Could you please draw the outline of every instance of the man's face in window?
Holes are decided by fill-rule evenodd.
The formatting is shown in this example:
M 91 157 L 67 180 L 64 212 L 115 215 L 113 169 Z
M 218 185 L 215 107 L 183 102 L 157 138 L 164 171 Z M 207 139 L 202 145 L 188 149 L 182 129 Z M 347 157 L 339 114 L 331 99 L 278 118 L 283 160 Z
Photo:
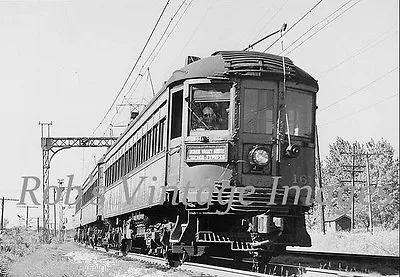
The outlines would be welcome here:
M 210 107 L 205 107 L 203 110 L 203 120 L 206 124 L 210 124 L 216 121 L 216 116 L 212 108 Z

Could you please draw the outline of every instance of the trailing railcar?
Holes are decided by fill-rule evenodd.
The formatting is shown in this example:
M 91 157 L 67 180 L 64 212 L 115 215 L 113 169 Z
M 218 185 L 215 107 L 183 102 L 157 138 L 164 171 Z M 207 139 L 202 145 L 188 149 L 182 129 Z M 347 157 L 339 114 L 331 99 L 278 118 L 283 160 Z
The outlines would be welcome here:
M 103 206 L 100 201 L 102 201 L 99 196 L 102 192 L 103 180 L 104 176 L 103 169 L 104 164 L 102 159 L 98 161 L 97 165 L 89 175 L 84 182 L 82 186 L 82 196 L 76 200 L 76 205 L 74 218 L 74 222 L 75 228 L 81 229 L 81 234 L 85 230 L 90 226 L 103 226 L 102 217 L 102 210 Z
M 197 60 L 174 72 L 160 91 L 141 113 L 134 118 L 115 144 L 109 148 L 104 156 L 104 172 L 99 175 L 105 188 L 102 215 L 112 226 L 118 226 L 123 219 L 132 218 L 136 244 L 144 245 L 153 253 L 163 253 L 169 258 L 178 256 L 182 259 L 220 251 L 240 257 L 251 255 L 257 264 L 267 262 L 270 257 L 285 251 L 286 246 L 311 246 L 310 236 L 306 233 L 304 214 L 310 207 L 314 190 L 314 135 L 317 81 L 287 58 L 264 53 L 248 51 L 219 51 L 209 57 Z

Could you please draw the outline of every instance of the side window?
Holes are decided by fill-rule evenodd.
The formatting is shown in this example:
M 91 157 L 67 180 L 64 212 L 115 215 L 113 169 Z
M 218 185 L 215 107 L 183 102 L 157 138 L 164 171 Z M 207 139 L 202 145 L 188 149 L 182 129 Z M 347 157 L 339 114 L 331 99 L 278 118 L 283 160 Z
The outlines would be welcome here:
M 142 161 L 141 148 L 141 144 L 142 142 L 140 138 L 138 141 L 137 150 L 137 154 L 138 160 L 137 165 L 140 165 Z
M 158 131 L 158 124 L 156 124 L 153 128 L 153 134 L 152 147 L 152 151 L 153 155 L 157 154 L 158 153 L 157 148 Z
M 165 145 L 164 144 L 164 136 L 165 122 L 165 118 L 161 120 L 159 124 L 159 129 L 158 146 L 158 152 L 162 152 L 160 151 L 164 150 Z
M 171 139 L 173 139 L 181 136 L 182 134 L 182 118 L 183 98 L 183 92 L 182 90 L 177 92 L 172 95 L 172 108 L 171 129 Z

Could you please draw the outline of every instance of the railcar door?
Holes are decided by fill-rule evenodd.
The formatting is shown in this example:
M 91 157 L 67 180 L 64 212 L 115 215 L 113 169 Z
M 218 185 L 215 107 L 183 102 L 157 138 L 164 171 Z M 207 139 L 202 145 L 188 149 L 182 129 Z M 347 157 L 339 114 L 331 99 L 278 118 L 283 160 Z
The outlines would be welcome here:
M 257 187 L 272 187 L 272 178 L 268 177 L 276 175 L 276 163 L 275 158 L 277 154 L 274 145 L 273 140 L 276 136 L 278 82 L 274 81 L 266 81 L 243 79 L 240 85 L 241 89 L 241 118 L 240 141 L 239 145 L 241 146 L 240 152 L 242 160 L 247 161 L 241 164 L 242 167 L 240 171 L 242 178 L 242 184 L 251 185 Z M 261 166 L 253 166 L 254 161 L 250 161 L 249 152 L 257 146 L 265 148 L 269 152 L 268 164 Z
M 170 112 L 169 117 L 170 117 L 169 124 L 170 135 L 168 139 L 170 140 L 167 158 L 168 159 L 167 178 L 167 185 L 178 185 L 180 180 L 180 175 L 181 157 L 183 150 L 183 139 L 182 135 L 183 117 L 183 88 L 184 87 L 180 86 L 172 89 L 171 90 Z

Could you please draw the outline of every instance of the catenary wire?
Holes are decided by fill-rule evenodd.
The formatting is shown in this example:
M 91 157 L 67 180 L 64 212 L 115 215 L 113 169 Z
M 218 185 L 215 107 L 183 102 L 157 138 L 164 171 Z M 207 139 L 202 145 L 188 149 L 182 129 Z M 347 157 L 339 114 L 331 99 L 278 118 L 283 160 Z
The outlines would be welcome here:
M 167 1 L 153 28 L 147 40 L 131 70 L 123 84 L 117 95 L 114 99 L 111 105 L 102 119 L 95 129 L 94 128 L 93 134 L 95 133 L 104 121 L 107 116 L 116 102 L 125 87 L 131 76 L 148 44 L 151 38 L 161 19 L 170 1 L 171 0 L 167 0 Z
M 160 38 L 145 61 L 142 65 L 137 76 L 130 86 L 128 92 L 124 95 L 123 99 L 129 104 L 130 95 L 135 92 L 143 78 L 144 74 L 141 73 L 146 64 L 152 56 L 152 59 L 148 65 L 147 63 L 147 68 L 151 65 L 167 41 L 170 36 L 173 32 L 188 9 L 194 0 L 191 0 L 187 5 L 185 9 L 178 19 L 175 25 L 173 26 L 171 31 L 167 34 L 168 29 L 173 21 L 173 20 L 187 0 L 184 0 L 179 7 L 172 17 Z M 120 114 L 118 109 L 110 121 L 111 124 L 118 119 Z M 165 39 L 162 43 L 155 55 L 153 55 L 155 51 L 165 35 L 166 33 L 167 35 Z M 105 134 L 110 127 L 109 125 L 103 134 Z
M 137 81 L 139 82 L 143 79 L 144 74 L 141 73 L 144 67 L 151 56 L 162 40 L 166 33 L 173 20 L 184 4 L 185 4 L 186 0 L 184 0 L 180 5 L 174 14 L 165 28 L 160 38 L 155 45 L 152 50 L 148 57 L 145 61 L 140 69 L 138 74 L 133 82 L 130 87 L 128 91 L 124 96 L 122 101 L 124 102 L 124 99 L 129 105 L 129 101 L 128 101 L 126 96 L 131 92 L 133 86 Z M 119 116 L 119 112 L 118 108 L 116 112 L 113 116 L 110 121 L 110 125 L 111 124 L 116 120 L 119 118 L 115 118 L 118 114 Z M 107 128 L 103 134 L 107 133 L 108 128 Z M 148 68 L 150 65 L 149 63 Z
M 207 15 L 214 4 L 216 2 L 211 2 L 211 3 L 206 10 L 206 11 L 202 17 L 189 38 L 186 42 L 184 46 L 176 57 L 167 71 L 168 72 L 170 72 L 175 65 L 178 59 L 186 48 L 197 32 L 200 26 L 203 22 L 206 19 Z
M 320 74 L 318 78 L 320 79 L 327 75 L 330 72 L 345 63 L 355 58 L 369 50 L 382 43 L 390 38 L 398 32 L 398 30 L 396 30 L 388 36 L 387 37 L 383 37 L 384 35 L 388 33 L 388 31 L 386 31 L 378 37 L 376 39 L 383 38 L 379 40 L 380 41 L 370 43 L 360 49 L 355 53 L 349 57 L 343 60 L 327 69 L 320 73 Z
M 343 11 L 331 20 L 329 21 L 319 29 L 312 34 L 307 38 L 300 43 L 295 47 L 289 51 L 284 55 L 286 55 L 290 54 L 292 52 L 302 45 L 307 41 L 313 37 L 326 27 L 336 20 L 338 18 L 356 5 L 363 0 L 359 0 L 352 5 Z
M 341 120 L 347 118 L 365 110 L 366 110 L 381 103 L 390 99 L 396 96 L 397 95 L 399 95 L 399 92 L 396 93 L 391 95 L 381 100 L 370 105 L 360 109 L 352 113 L 336 119 L 321 125 L 319 126 L 321 127 L 326 126 L 339 120 Z
M 265 30 L 276 16 L 281 12 L 288 2 L 290 0 L 286 0 L 278 9 L 275 13 L 270 19 L 262 28 L 252 39 L 253 42 L 264 30 Z M 265 15 L 264 16 L 265 18 Z
M 283 50 L 282 50 L 280 54 L 281 54 L 288 49 L 293 45 L 307 34 L 313 29 L 319 25 L 323 23 L 325 22 L 323 21 L 329 20 L 329 18 L 338 12 L 347 5 L 354 0 L 349 0 L 327 16 L 321 20 L 317 23 L 312 26 L 305 32 L 301 35 L 288 46 Z
M 271 48 L 275 43 L 281 40 L 283 36 L 284 36 L 291 30 L 300 22 L 316 8 L 323 0 L 319 0 L 315 5 L 300 18 L 284 33 L 278 38 L 269 46 L 262 52 L 265 52 Z
M 368 83 L 362 87 L 351 93 L 330 104 L 327 106 L 320 109 L 319 112 L 321 112 L 335 105 L 340 102 L 357 93 L 363 90 L 371 85 L 384 78 L 396 70 L 398 70 L 399 67 L 397 66 L 384 74 Z

